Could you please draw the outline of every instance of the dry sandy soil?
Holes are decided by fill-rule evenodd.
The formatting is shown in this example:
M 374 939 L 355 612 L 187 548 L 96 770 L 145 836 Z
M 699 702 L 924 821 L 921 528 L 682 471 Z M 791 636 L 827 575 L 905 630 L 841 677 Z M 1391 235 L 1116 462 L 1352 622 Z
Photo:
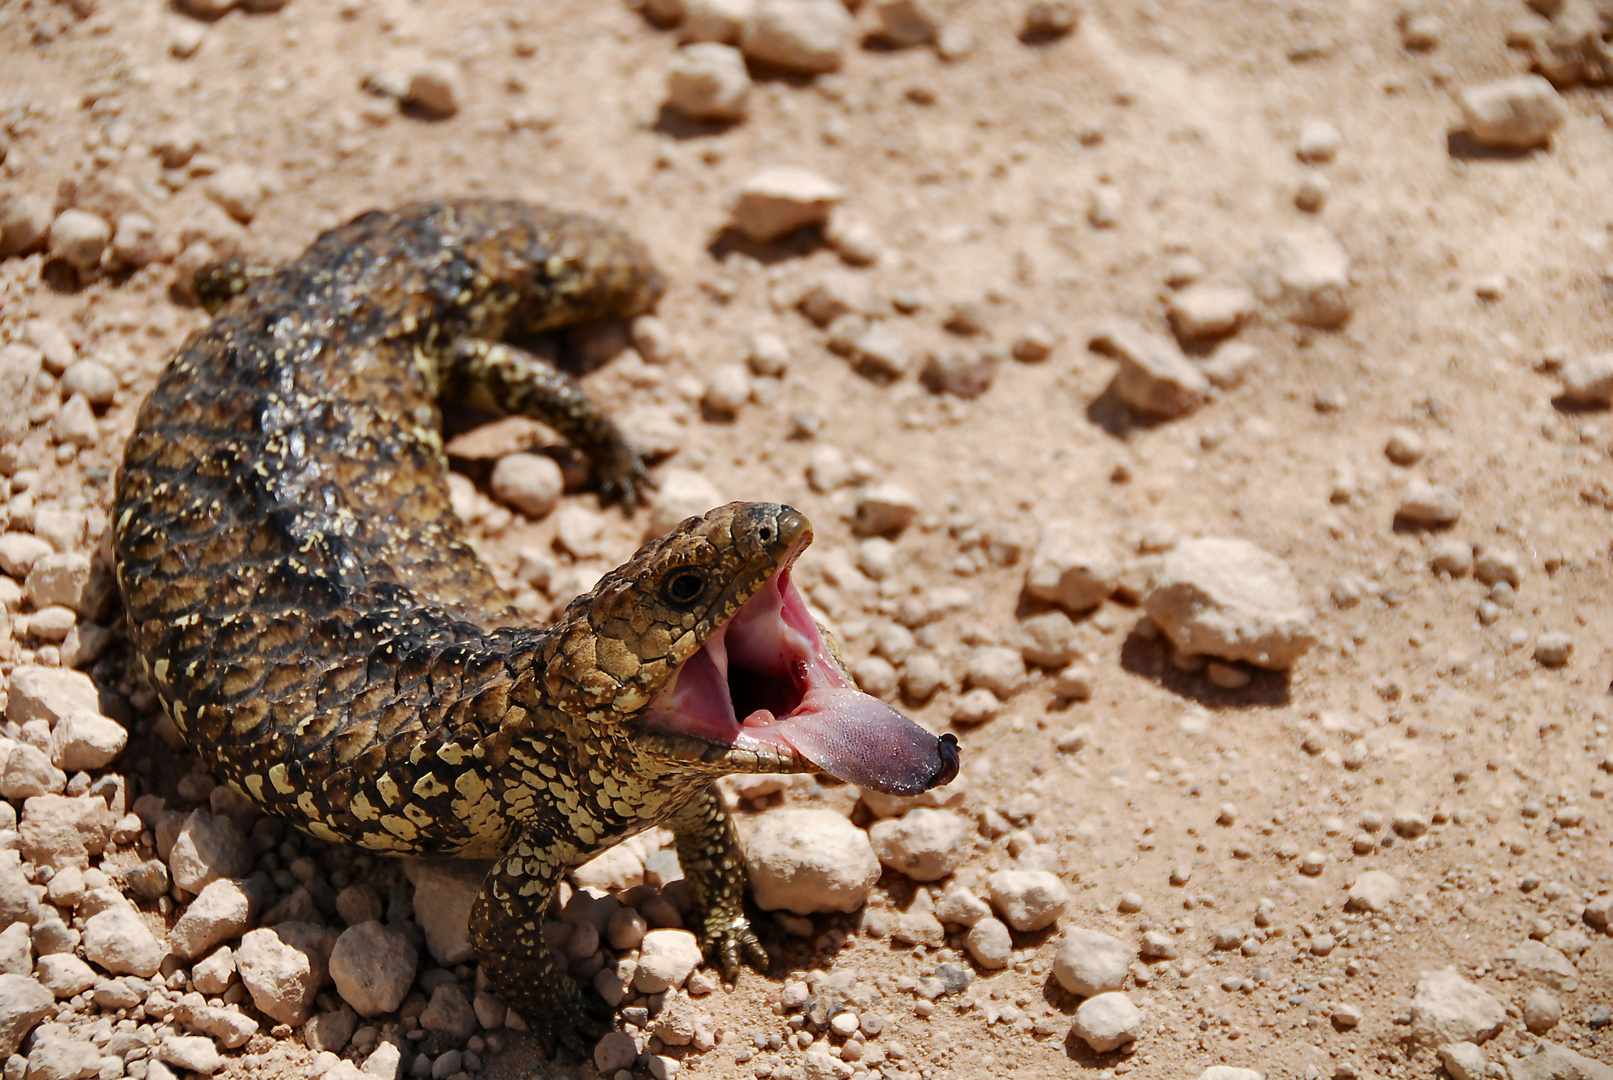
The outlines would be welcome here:
M 1613 887 L 1610 748 L 1612 429 L 1607 411 L 1560 408 L 1552 363 L 1613 347 L 1613 109 L 1604 89 L 1565 90 L 1568 116 L 1545 150 L 1489 155 L 1456 138 L 1458 89 L 1527 70 L 1507 33 L 1533 14 L 1514 0 L 1430 4 L 1444 22 L 1431 49 L 1405 48 L 1394 3 L 1134 3 L 1096 6 L 1070 36 L 1025 42 L 1019 2 L 961 2 L 945 19 L 955 50 L 854 43 L 838 73 L 812 78 L 757 71 L 748 119 L 730 126 L 690 122 L 663 108 L 677 36 L 621 2 L 346 0 L 199 22 L 152 0 L 0 1 L 0 84 L 7 188 L 113 215 L 137 209 L 155 221 L 164 256 L 137 272 L 74 282 L 40 254 L 0 262 L 0 343 L 42 316 L 120 379 L 93 446 L 58 452 L 48 437 L 25 442 L 7 471 L 35 469 L 34 496 L 103 516 L 123 440 L 162 361 L 205 316 L 171 296 L 178 251 L 197 236 L 272 262 L 352 214 L 421 197 L 495 193 L 588 211 L 618 221 L 646 242 L 671 283 L 658 312 L 676 347 L 648 364 L 609 333 L 580 340 L 589 389 L 620 413 L 648 405 L 673 451 L 661 467 L 701 473 L 723 497 L 791 501 L 817 524 L 800 577 L 857 659 L 869 657 L 906 599 L 961 588 L 966 601 L 919 632 L 946 685 L 911 715 L 962 740 L 966 813 L 986 825 L 1008 813 L 1029 831 L 977 839 L 957 875 L 974 885 L 1030 842 L 1072 891 L 1059 927 L 1091 927 L 1132 942 L 1162 930 L 1179 956 L 1135 965 L 1124 989 L 1145 1017 L 1128 1050 L 1098 1055 L 1067 1033 L 1077 1002 L 1050 977 L 1059 929 L 1016 936 L 1013 963 L 925 1010 L 895 981 L 970 960 L 955 938 L 939 952 L 856 931 L 857 918 L 819 917 L 812 933 L 850 932 L 832 955 L 763 916 L 775 968 L 700 1000 L 725 1035 L 711 1052 L 670 1051 L 691 1076 L 791 1075 L 799 1051 L 754 1049 L 755 1036 L 793 1035 L 775 1004 L 790 970 L 850 971 L 882 990 L 884 1073 L 1187 1076 L 1221 1063 L 1288 1077 L 1435 1075 L 1439 1062 L 1405 1040 L 1419 975 L 1451 965 L 1509 1007 L 1492 1062 L 1530 1051 L 1521 1006 L 1531 986 L 1500 959 L 1528 938 L 1577 929 L 1589 938 L 1548 1039 L 1612 1063 L 1613 939 L 1580 922 L 1586 902 Z M 1191 255 L 1209 282 L 1243 285 L 1274 232 L 1321 222 L 1350 255 L 1349 319 L 1334 329 L 1304 328 L 1268 306 L 1236 333 L 1257 355 L 1241 381 L 1180 419 L 1145 423 L 1112 404 L 1113 361 L 1087 348 L 1098 325 L 1120 315 L 1166 334 L 1167 278 Z M 1301 585 L 1319 642 L 1285 675 L 1239 665 L 1247 686 L 1171 654 L 1135 602 L 1157 550 L 1196 536 L 1246 538 L 1285 561 Z M 1026 564 L 1046 521 L 1075 518 L 1104 537 L 1123 564 L 1123 594 L 1075 620 L 1090 699 L 1060 699 L 1041 668 L 984 724 L 952 724 L 975 648 L 1018 642 Z M 1003 355 L 991 386 L 973 399 L 931 392 L 913 375 L 875 382 L 835 353 L 796 300 L 824 276 L 854 281 L 915 357 L 959 347 Z M 464 444 L 455 464 L 484 491 L 473 533 L 512 585 L 523 548 L 555 563 L 548 593 L 518 584 L 521 601 L 540 613 L 634 549 L 646 523 L 611 510 L 588 558 L 555 548 L 558 515 L 531 522 L 487 502 L 488 455 L 537 438 L 506 428 Z M 843 214 L 878 240 L 875 264 L 849 268 L 814 230 L 758 245 L 727 231 L 732 193 L 753 172 L 775 164 L 804 166 L 844 186 Z M 903 485 L 920 506 L 883 583 L 855 576 L 857 478 Z M 189 759 L 148 736 L 154 720 L 119 636 L 91 671 L 135 700 L 129 791 L 174 794 Z M 729 420 L 701 413 L 705 381 L 766 331 L 788 344 L 788 369 Z M 451 62 L 462 81 L 458 114 L 434 120 L 364 88 L 420 56 Z M 1429 569 L 1433 545 L 1453 539 L 1519 555 L 1516 593 L 1479 616 L 1489 586 Z M 1395 527 L 1402 493 L 1417 478 L 1455 489 L 1461 518 L 1439 533 Z M 288 1075 L 313 1059 L 298 1041 L 262 1037 L 227 1069 Z M 206 193 L 209 173 L 247 166 L 250 224 L 224 222 Z M 550 1066 L 516 1036 L 485 1067 L 486 1076 L 587 1074 L 592 1065 Z M 1401 897 L 1382 915 L 1345 910 L 1348 886 L 1368 869 L 1391 873 Z M 1295 154 L 1306 121 L 1331 123 L 1342 137 L 1333 160 L 1305 164 Z M 805 472 L 824 446 L 853 463 L 848 486 L 817 491 Z M 856 791 L 832 784 L 789 789 L 785 803 L 853 811 Z M 1040 363 L 1007 358 L 1012 341 L 1038 324 L 1057 342 Z M 1425 453 L 1406 467 L 1385 457 L 1392 427 L 1416 432 Z M 1537 663 L 1536 641 L 1554 630 L 1573 640 L 1566 666 Z M 874 904 L 906 908 L 915 885 L 887 870 Z M 200 150 L 170 170 L 155 151 L 189 128 Z M 1294 200 L 1307 175 L 1325 178 L 1326 204 L 1308 214 Z M 44 430 L 60 401 L 49 388 L 30 404 Z M 967 337 L 944 328 L 960 304 L 980 325 Z M 35 645 L 14 641 L 0 666 L 8 672 Z M 1259 948 L 1215 950 L 1222 928 Z

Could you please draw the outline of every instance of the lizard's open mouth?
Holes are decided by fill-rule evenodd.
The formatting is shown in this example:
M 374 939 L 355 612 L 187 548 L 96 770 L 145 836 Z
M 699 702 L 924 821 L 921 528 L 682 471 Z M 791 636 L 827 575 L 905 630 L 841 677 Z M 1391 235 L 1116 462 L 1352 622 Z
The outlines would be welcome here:
M 847 680 L 790 576 L 790 567 L 804 542 L 787 556 L 778 572 L 680 668 L 674 680 L 652 703 L 647 719 L 657 727 L 736 749 L 772 749 L 804 760 L 840 780 L 895 794 L 913 794 L 950 781 L 958 771 L 957 742 L 950 734 L 938 738 L 890 706 L 856 688 Z

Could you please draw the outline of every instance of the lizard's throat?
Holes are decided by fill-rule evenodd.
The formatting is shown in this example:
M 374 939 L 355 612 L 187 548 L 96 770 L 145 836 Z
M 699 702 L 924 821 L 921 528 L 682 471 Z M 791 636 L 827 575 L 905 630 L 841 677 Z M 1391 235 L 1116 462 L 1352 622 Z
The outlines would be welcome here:
M 949 781 L 957 774 L 958 760 L 955 737 L 938 738 L 883 702 L 858 690 L 846 679 L 785 565 L 682 666 L 671 684 L 654 699 L 645 718 L 651 726 L 739 750 L 768 748 L 806 761 L 840 780 L 891 793 L 912 794 Z

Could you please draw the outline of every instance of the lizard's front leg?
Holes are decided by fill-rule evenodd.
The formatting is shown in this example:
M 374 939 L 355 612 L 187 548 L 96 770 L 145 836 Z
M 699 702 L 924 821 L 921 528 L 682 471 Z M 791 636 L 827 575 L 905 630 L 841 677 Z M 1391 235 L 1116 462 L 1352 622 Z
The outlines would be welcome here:
M 675 834 L 678 855 L 685 878 L 690 882 L 698 924 L 696 929 L 703 952 L 718 962 L 725 980 L 734 981 L 742 961 L 763 972 L 769 965 L 769 956 L 752 929 L 744 912 L 745 861 L 734 823 L 714 785 L 701 791 L 680 808 L 667 823 Z
M 575 862 L 575 846 L 554 841 L 535 830 L 526 829 L 490 871 L 473 906 L 469 925 L 471 940 L 490 979 L 507 1005 L 516 1010 L 552 1058 L 557 1041 L 587 1060 L 597 1039 L 611 1028 L 612 1010 L 594 994 L 583 991 L 553 957 L 542 937 L 542 924 L 564 870 Z

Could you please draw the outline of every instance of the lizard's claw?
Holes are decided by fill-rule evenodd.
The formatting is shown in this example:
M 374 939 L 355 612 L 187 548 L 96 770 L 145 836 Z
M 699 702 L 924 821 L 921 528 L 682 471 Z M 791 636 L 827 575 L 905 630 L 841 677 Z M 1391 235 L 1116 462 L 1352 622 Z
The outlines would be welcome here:
M 629 512 L 647 503 L 647 492 L 655 489 L 656 485 L 648 472 L 644 453 L 636 447 L 624 442 L 609 459 L 596 463 L 593 472 L 601 501 L 607 505 L 619 502 Z
M 771 959 L 767 951 L 751 928 L 746 917 L 739 914 L 713 934 L 708 951 L 714 949 L 719 967 L 726 982 L 733 982 L 737 979 L 742 962 L 756 970 L 764 972 L 768 969 Z

